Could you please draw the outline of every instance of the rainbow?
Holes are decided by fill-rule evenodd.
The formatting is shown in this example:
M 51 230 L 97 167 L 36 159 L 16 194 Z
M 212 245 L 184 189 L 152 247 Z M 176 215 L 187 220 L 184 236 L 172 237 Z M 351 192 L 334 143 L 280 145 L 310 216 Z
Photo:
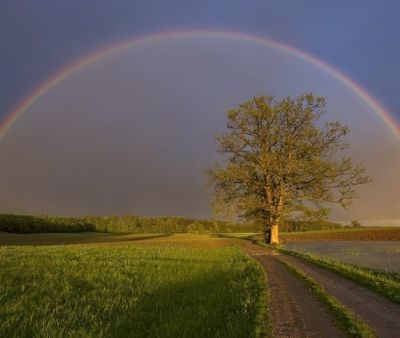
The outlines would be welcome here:
M 309 62 L 323 70 L 345 85 L 377 113 L 395 136 L 400 140 L 400 123 L 385 109 L 383 105 L 360 85 L 344 74 L 332 66 L 312 55 L 289 45 L 270 39 L 240 33 L 199 30 L 189 31 L 167 32 L 138 37 L 113 44 L 95 51 L 87 55 L 59 71 L 35 89 L 32 93 L 19 103 L 16 107 L 0 124 L 0 139 L 4 136 L 9 129 L 14 125 L 20 115 L 25 111 L 36 101 L 54 87 L 74 73 L 78 71 L 84 67 L 110 55 L 136 46 L 158 42 L 163 40 L 183 38 L 193 38 L 200 37 L 234 39 L 269 47 L 289 54 Z

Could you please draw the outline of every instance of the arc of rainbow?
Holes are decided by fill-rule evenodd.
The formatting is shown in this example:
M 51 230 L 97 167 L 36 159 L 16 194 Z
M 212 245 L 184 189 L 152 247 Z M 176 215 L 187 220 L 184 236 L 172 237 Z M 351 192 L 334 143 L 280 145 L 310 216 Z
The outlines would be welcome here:
M 14 125 L 20 115 L 25 111 L 36 101 L 53 87 L 84 67 L 101 59 L 128 48 L 132 48 L 137 46 L 169 39 L 202 37 L 234 39 L 249 42 L 279 50 L 309 62 L 323 70 L 341 82 L 353 92 L 377 113 L 395 136 L 400 140 L 400 123 L 385 109 L 383 105 L 360 85 L 344 74 L 322 60 L 306 52 L 286 44 L 271 39 L 238 33 L 201 30 L 195 30 L 193 31 L 182 31 L 161 33 L 138 37 L 120 42 L 106 47 L 89 54 L 59 71 L 39 86 L 33 92 L 17 105 L 17 106 L 0 125 L 0 139 L 4 136 L 9 129 Z

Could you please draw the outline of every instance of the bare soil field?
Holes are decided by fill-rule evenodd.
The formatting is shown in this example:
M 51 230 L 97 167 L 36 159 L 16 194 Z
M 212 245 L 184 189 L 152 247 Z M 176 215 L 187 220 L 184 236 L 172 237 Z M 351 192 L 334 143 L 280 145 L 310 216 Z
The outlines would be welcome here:
M 281 236 L 282 243 L 313 241 L 400 241 L 400 227 L 384 228 L 377 228 L 346 229 L 321 231 L 314 231 L 290 233 L 282 233 Z

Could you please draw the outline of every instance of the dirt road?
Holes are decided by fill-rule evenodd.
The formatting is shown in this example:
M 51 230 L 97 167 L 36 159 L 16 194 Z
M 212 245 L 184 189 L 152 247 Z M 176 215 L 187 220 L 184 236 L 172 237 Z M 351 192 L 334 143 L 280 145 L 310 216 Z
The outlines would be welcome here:
M 251 243 L 244 243 L 242 247 L 244 251 L 259 262 L 266 271 L 268 280 L 268 287 L 270 296 L 268 308 L 269 308 L 270 321 L 272 324 L 273 337 L 289 337 L 293 338 L 302 337 L 345 337 L 345 335 L 335 327 L 333 319 L 300 280 L 291 273 L 269 252 Z
M 312 264 L 290 256 L 280 254 L 278 258 L 287 262 L 293 265 L 301 270 L 323 287 L 328 293 L 334 296 L 344 305 L 366 323 L 377 333 L 378 337 L 391 337 L 395 338 L 400 337 L 400 306 L 353 282 L 330 271 Z
M 273 329 L 273 337 L 333 337 L 344 336 L 334 327 L 332 318 L 313 296 L 300 280 L 288 271 L 279 260 L 287 262 L 304 272 L 318 283 L 330 294 L 334 296 L 345 306 L 371 327 L 379 337 L 400 337 L 400 306 L 390 301 L 347 279 L 327 270 L 293 257 L 277 253 L 269 249 L 262 248 L 250 243 L 244 243 L 242 247 L 249 255 L 261 263 L 267 273 L 270 293 L 270 302 L 269 307 Z

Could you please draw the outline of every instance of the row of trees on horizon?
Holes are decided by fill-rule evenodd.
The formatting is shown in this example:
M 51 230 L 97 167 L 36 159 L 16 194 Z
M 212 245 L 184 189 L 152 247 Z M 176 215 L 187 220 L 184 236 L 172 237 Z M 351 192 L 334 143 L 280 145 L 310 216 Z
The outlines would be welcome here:
M 208 233 L 255 233 L 261 231 L 260 227 L 253 223 L 236 223 L 227 221 L 211 219 L 199 219 L 180 217 L 143 217 L 134 215 L 118 216 L 98 216 L 76 217 L 57 217 L 44 215 L 40 216 L 5 214 L 0 214 L 0 231 L 16 233 L 35 233 L 58 232 L 97 232 L 120 233 L 195 233 L 203 234 Z M 326 229 L 333 229 L 342 228 L 342 224 L 325 221 L 314 221 L 286 220 L 281 226 L 282 231 L 304 231 Z

